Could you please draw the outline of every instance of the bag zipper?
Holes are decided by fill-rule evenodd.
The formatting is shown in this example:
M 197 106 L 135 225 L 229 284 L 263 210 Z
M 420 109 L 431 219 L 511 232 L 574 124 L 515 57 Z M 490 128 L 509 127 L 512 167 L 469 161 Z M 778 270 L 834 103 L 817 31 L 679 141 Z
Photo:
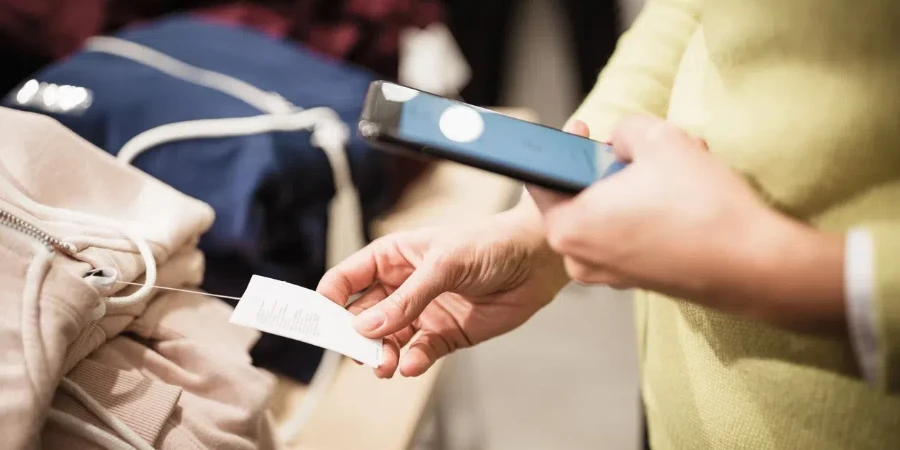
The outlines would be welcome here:
M 77 253 L 77 249 L 71 244 L 63 241 L 55 237 L 26 221 L 3 209 L 0 209 L 0 224 L 14 230 L 31 237 L 43 243 L 50 251 L 59 250 L 64 253 L 70 255 Z

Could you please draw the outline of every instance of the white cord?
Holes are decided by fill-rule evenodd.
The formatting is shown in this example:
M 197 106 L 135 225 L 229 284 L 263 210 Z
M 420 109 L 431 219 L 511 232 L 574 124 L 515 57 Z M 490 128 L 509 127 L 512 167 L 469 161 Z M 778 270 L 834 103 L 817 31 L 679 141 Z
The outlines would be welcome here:
M 116 155 L 119 160 L 130 163 L 140 154 L 154 147 L 174 140 L 207 137 L 224 137 L 278 131 L 291 131 L 313 127 L 312 144 L 324 151 L 331 165 L 335 186 L 335 195 L 329 206 L 329 221 L 326 248 L 326 267 L 332 267 L 365 245 L 361 210 L 358 193 L 354 186 L 345 147 L 349 137 L 349 130 L 334 111 L 327 108 L 313 108 L 319 112 L 310 117 L 301 115 L 302 109 L 292 104 L 276 93 L 265 91 L 234 77 L 188 64 L 147 46 L 123 39 L 110 37 L 93 37 L 88 42 L 84 50 L 110 54 L 137 62 L 183 80 L 228 94 L 270 115 L 235 119 L 198 120 L 164 125 L 144 132 L 128 141 Z M 340 229 L 351 229 L 349 236 L 339 233 Z M 314 124 L 301 124 L 309 118 Z M 290 118 L 276 117 L 287 114 Z
M 137 450 L 136 448 L 112 434 L 90 423 L 84 421 L 73 415 L 54 409 L 50 409 L 48 416 L 48 420 L 55 423 L 65 429 L 108 450 Z
M 0 185 L 13 197 L 13 201 L 34 214 L 47 216 L 78 223 L 84 223 L 111 229 L 117 231 L 133 242 L 140 254 L 145 265 L 145 284 L 133 293 L 127 296 L 119 297 L 109 297 L 99 304 L 104 313 L 107 306 L 115 308 L 127 307 L 144 301 L 150 294 L 156 282 L 157 274 L 156 261 L 148 242 L 144 237 L 132 231 L 126 226 L 114 220 L 66 209 L 52 207 L 38 203 L 22 193 L 4 177 L 0 176 Z
M 42 393 L 39 380 L 48 373 L 48 360 L 44 343 L 44 336 L 40 333 L 41 327 L 41 313 L 42 306 L 40 302 L 42 282 L 46 277 L 50 270 L 53 253 L 44 246 L 38 244 L 35 240 L 34 247 L 35 254 L 25 273 L 25 285 L 22 293 L 21 336 L 21 342 L 23 353 L 23 364 L 31 384 L 32 392 L 37 393 Z M 35 353 L 38 357 L 32 357 Z M 44 391 L 43 395 L 47 395 Z
M 92 413 L 113 430 L 122 438 L 132 446 L 140 450 L 153 450 L 153 447 L 142 438 L 126 424 L 111 413 L 95 399 L 69 378 L 62 378 L 60 387 L 74 397 L 80 402 Z
M 194 139 L 241 136 L 281 131 L 296 131 L 306 129 L 312 129 L 314 133 L 340 133 L 342 128 L 328 122 L 341 121 L 336 113 L 329 108 L 315 108 L 288 114 L 267 114 L 249 117 L 193 120 L 162 125 L 140 133 L 125 143 L 116 156 L 118 160 L 128 165 L 139 155 L 160 145 L 175 141 Z M 343 136 L 323 136 L 323 141 L 330 143 L 336 140 L 344 141 Z
M 335 195 L 329 206 L 329 220 L 326 241 L 326 265 L 330 268 L 364 246 L 362 215 L 358 193 L 353 183 L 346 146 L 350 136 L 349 131 L 336 112 L 329 108 L 316 108 L 304 110 L 292 104 L 276 93 L 264 91 L 233 77 L 187 64 L 149 47 L 122 39 L 106 37 L 95 37 L 88 41 L 86 50 L 108 53 L 146 65 L 183 80 L 228 94 L 268 114 L 252 117 L 225 119 L 197 120 L 163 125 L 144 132 L 130 139 L 117 154 L 118 161 L 129 164 L 140 154 L 166 143 L 179 140 L 238 136 L 283 131 L 312 130 L 311 142 L 325 153 L 331 167 L 335 188 Z M 309 390 L 289 420 L 289 428 L 299 432 L 309 419 L 328 387 L 336 376 L 342 360 L 342 356 L 334 352 L 326 351 L 310 383 Z M 349 235 L 339 234 L 341 227 L 351 230 Z
M 140 63 L 189 82 L 227 93 L 264 112 L 273 113 L 288 113 L 297 109 L 275 92 L 267 92 L 239 79 L 217 72 L 204 69 L 188 64 L 149 47 L 123 39 L 105 36 L 98 36 L 88 40 L 84 49 L 88 51 L 111 54 Z

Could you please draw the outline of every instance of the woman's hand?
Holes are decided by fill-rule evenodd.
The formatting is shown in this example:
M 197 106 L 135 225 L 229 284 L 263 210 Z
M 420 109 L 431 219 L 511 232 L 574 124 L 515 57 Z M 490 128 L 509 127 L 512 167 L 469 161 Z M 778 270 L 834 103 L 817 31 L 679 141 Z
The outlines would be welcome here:
M 624 170 L 598 183 L 572 199 L 535 188 L 528 188 L 544 214 L 550 245 L 564 257 L 565 268 L 572 278 L 583 283 L 648 289 L 693 301 L 726 312 L 802 329 L 819 328 L 824 324 L 843 326 L 843 239 L 839 236 L 827 235 L 777 213 L 760 200 L 745 180 L 710 155 L 704 142 L 659 119 L 635 118 L 624 121 L 611 136 L 617 158 L 631 164 Z M 587 136 L 587 127 L 579 123 L 573 131 Z
M 436 228 L 395 234 L 378 240 L 326 273 L 316 290 L 340 305 L 345 305 L 351 295 L 367 289 L 366 293 L 348 308 L 358 316 L 353 323 L 359 333 L 371 338 L 385 338 L 385 363 L 375 371 L 379 377 L 391 377 L 398 368 L 403 376 L 421 375 L 440 358 L 459 348 L 468 347 L 516 328 L 549 302 L 568 281 L 560 258 L 547 246 L 539 212 L 527 198 L 516 209 L 474 225 L 452 228 Z M 412 340 L 409 349 L 400 360 L 400 349 Z

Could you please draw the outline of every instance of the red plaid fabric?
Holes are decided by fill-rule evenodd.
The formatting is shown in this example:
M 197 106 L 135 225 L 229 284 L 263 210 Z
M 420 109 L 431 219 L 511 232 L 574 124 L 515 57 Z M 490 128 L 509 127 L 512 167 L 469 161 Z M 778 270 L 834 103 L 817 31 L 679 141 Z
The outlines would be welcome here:
M 0 46 L 10 52 L 40 59 L 58 59 L 74 51 L 89 37 L 175 12 L 194 11 L 215 20 L 253 27 L 275 36 L 296 40 L 319 52 L 364 66 L 388 78 L 394 78 L 397 72 L 399 37 L 401 30 L 410 27 L 422 27 L 444 20 L 443 8 L 440 0 L 256 0 L 252 1 L 210 0 L 0 0 Z
M 398 63 L 399 36 L 402 30 L 411 27 L 423 28 L 444 18 L 443 6 L 439 0 L 292 0 L 279 2 L 274 1 L 225 5 L 202 9 L 198 12 L 212 18 L 249 25 L 275 35 L 305 43 L 308 47 L 333 57 L 347 60 L 371 69 L 388 78 L 396 78 Z

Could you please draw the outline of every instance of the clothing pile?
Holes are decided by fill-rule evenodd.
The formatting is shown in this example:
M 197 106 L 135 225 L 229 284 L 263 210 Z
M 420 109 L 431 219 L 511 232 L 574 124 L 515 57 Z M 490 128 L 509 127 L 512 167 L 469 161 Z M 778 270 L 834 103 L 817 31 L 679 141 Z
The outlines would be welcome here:
M 366 224 L 392 206 L 411 176 L 407 172 L 411 164 L 369 148 L 347 124 L 356 124 L 368 84 L 377 77 L 372 72 L 329 59 L 286 40 L 277 38 L 253 28 L 215 21 L 193 14 L 180 14 L 134 26 L 114 35 L 90 38 L 76 53 L 39 71 L 9 95 L 4 105 L 50 115 L 93 144 L 214 208 L 218 219 L 199 244 L 208 260 L 204 289 L 225 296 L 240 296 L 254 273 L 314 289 L 327 267 L 365 245 Z M 322 354 L 321 349 L 266 333 L 252 351 L 255 364 L 306 383 L 313 377 Z
M 11 65 L 9 87 L 0 115 L 6 145 L 0 152 L 0 252 L 5 253 L 0 270 L 0 347 L 0 386 L 6 403 L 0 410 L 0 435 L 12 437 L 12 448 L 26 448 L 42 438 L 45 448 L 265 448 L 275 441 L 267 412 L 276 374 L 302 384 L 321 379 L 322 350 L 299 342 L 227 325 L 233 297 L 239 297 L 254 273 L 314 289 L 326 269 L 366 244 L 369 222 L 387 211 L 426 165 L 374 151 L 354 132 L 369 82 L 397 73 L 398 36 L 403 28 L 440 20 L 436 1 L 418 1 L 101 1 L 69 2 L 0 0 L 0 53 L 15 54 L 34 65 Z M 171 288 L 208 291 L 218 298 Z
M 5 137 L 0 156 L 0 312 L 0 383 L 3 405 L 0 409 L 0 432 L 6 448 L 90 448 L 251 449 L 272 447 L 272 431 L 266 411 L 273 384 L 272 376 L 252 366 L 247 351 L 258 336 L 255 332 L 227 324 L 230 308 L 222 302 L 200 294 L 153 289 L 156 285 L 195 290 L 203 276 L 203 256 L 195 244 L 213 221 L 212 209 L 130 166 L 122 164 L 47 117 L 2 108 L 0 112 L 0 133 Z

